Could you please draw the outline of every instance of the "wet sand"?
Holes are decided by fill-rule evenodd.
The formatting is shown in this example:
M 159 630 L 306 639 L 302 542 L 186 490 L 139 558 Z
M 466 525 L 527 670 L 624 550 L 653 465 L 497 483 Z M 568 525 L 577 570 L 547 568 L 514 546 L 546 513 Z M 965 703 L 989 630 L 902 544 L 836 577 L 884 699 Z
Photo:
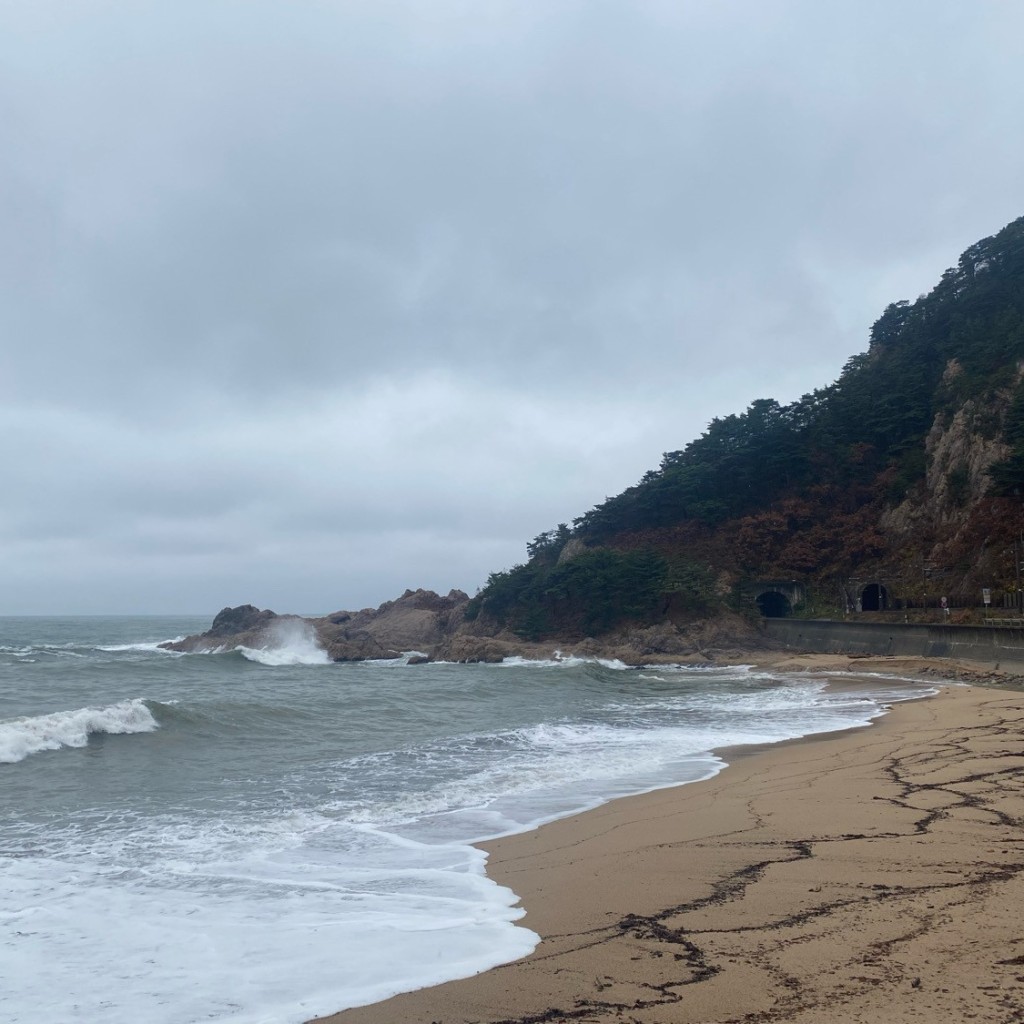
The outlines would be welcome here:
M 663 1024 L 691 1022 L 798 1022 L 1023 1021 L 1024 1006 L 1024 692 L 952 685 L 933 698 L 901 705 L 872 727 L 728 756 L 731 765 L 712 780 L 625 799 L 489 845 L 489 875 L 518 893 L 528 914 L 521 923 L 543 936 L 533 955 L 482 974 L 319 1019 L 337 1024 L 426 1024 L 580 1022 Z M 836 659 L 801 667 L 839 668 Z

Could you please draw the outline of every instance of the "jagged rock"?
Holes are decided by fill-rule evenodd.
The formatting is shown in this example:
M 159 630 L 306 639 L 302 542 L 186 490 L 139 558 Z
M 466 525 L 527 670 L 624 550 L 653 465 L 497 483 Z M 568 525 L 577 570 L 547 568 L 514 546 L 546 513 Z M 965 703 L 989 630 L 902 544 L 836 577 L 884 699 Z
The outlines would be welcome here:
M 648 628 L 632 630 L 627 634 L 628 646 L 636 653 L 642 655 L 692 653 L 695 645 L 686 638 L 679 628 L 671 623 L 662 623 Z
M 260 649 L 274 648 L 280 644 L 280 628 L 289 622 L 298 622 L 334 662 L 401 658 L 401 652 L 411 650 L 432 652 L 464 623 L 464 607 L 469 599 L 463 591 L 454 590 L 444 596 L 425 590 L 408 590 L 397 600 L 386 602 L 376 609 L 365 609 L 356 612 L 340 611 L 315 619 L 281 615 L 249 605 L 222 609 L 207 632 L 163 645 L 167 649 L 186 652 L 206 652 L 243 646 Z
M 278 617 L 275 612 L 268 610 L 261 610 L 250 604 L 233 607 L 225 607 L 215 617 L 211 627 L 205 635 L 209 637 L 224 637 L 263 628 L 270 620 Z
M 345 643 L 369 637 L 388 649 L 430 651 L 458 628 L 464 620 L 464 610 L 469 598 L 464 592 L 453 589 L 446 597 L 427 590 L 408 590 L 398 599 L 384 603 L 377 608 L 351 612 L 340 611 L 314 621 L 319 636 L 326 647 L 335 643 Z
M 407 665 L 418 665 L 431 663 L 432 659 L 428 656 L 424 655 L 413 655 L 408 658 Z
M 513 645 L 489 638 L 485 638 L 466 635 L 456 635 L 442 648 L 437 657 L 443 660 L 466 663 L 500 663 L 506 657 L 521 653 L 521 648 L 517 650 Z
M 292 622 L 306 624 L 307 620 L 291 615 L 279 615 L 269 610 L 261 610 L 252 605 L 245 605 L 232 608 L 225 608 L 217 614 L 210 629 L 201 634 L 193 635 L 178 641 L 161 644 L 164 649 L 188 653 L 200 653 L 242 647 L 258 649 L 278 646 L 280 642 L 274 634 Z
M 372 660 L 388 660 L 400 658 L 402 653 L 394 649 L 383 645 L 373 637 L 365 633 L 356 636 L 324 642 L 322 637 L 318 637 L 329 658 L 334 662 L 346 662 Z

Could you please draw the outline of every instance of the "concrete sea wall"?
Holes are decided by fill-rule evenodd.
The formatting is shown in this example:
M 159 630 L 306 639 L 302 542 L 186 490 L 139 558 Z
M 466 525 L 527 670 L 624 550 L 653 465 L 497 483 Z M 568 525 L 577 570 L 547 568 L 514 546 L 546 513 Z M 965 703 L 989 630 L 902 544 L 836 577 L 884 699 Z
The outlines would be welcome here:
M 967 626 L 932 624 L 915 624 L 822 620 L 776 619 L 764 619 L 766 632 L 786 644 L 803 651 L 822 653 L 889 655 L 960 658 L 994 664 L 1024 666 L 1024 628 L 993 626 Z

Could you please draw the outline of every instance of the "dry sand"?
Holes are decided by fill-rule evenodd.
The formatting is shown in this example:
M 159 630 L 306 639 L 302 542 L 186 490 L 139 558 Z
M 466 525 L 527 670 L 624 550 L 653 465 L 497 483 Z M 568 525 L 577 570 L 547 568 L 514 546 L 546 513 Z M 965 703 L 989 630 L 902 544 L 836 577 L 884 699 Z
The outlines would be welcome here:
M 626 799 L 489 845 L 489 875 L 518 892 L 528 913 L 522 923 L 543 936 L 533 955 L 482 974 L 325 1018 L 334 1024 L 432 1024 L 559 1022 L 795 1022 L 1024 1021 L 1024 692 L 951 685 L 933 699 L 903 704 L 870 728 L 729 756 L 732 765 L 712 780 Z

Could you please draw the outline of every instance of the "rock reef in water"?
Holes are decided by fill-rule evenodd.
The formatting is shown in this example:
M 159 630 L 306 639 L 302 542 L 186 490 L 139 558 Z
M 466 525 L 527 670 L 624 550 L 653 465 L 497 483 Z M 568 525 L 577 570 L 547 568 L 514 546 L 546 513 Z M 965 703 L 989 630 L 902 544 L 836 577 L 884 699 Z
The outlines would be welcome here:
M 463 621 L 468 595 L 455 590 L 443 597 L 431 591 L 408 590 L 400 598 L 384 603 L 379 608 L 335 612 L 322 617 L 305 618 L 293 615 L 281 615 L 249 605 L 222 609 L 206 632 L 162 645 L 165 649 L 190 653 L 207 653 L 244 647 L 261 651 L 280 647 L 283 626 L 290 622 L 300 626 L 334 662 L 400 658 L 403 651 L 432 652 Z
M 705 663 L 773 645 L 757 627 L 738 615 L 724 614 L 682 625 L 664 623 L 647 627 L 631 627 L 595 639 L 590 637 L 540 643 L 525 641 L 483 617 L 471 621 L 465 617 L 468 595 L 456 589 L 444 595 L 418 588 L 375 608 L 337 612 L 314 618 L 278 614 L 249 605 L 222 609 L 206 632 L 161 645 L 169 650 L 192 653 L 208 653 L 239 648 L 273 650 L 297 625 L 335 662 L 399 658 L 411 651 L 410 664 L 438 661 L 470 663 L 496 663 L 513 656 L 543 660 L 554 656 L 615 659 L 631 665 L 683 662 Z

